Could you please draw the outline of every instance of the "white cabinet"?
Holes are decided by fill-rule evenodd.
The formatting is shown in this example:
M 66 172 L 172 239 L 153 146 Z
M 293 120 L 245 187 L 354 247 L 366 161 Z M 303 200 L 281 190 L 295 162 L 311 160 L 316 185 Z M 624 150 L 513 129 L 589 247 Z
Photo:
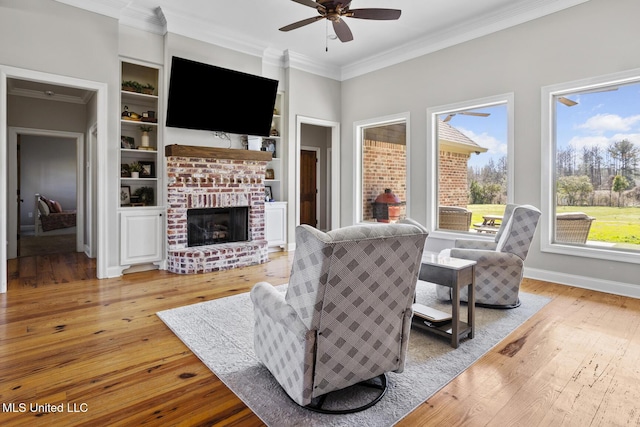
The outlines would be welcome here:
M 287 238 L 286 240 L 287 224 L 287 202 L 265 202 L 265 238 L 268 242 L 269 248 L 278 247 L 286 250 Z
M 162 261 L 164 257 L 163 249 L 164 247 L 164 209 L 146 208 L 144 209 L 134 209 L 122 210 L 120 213 L 120 240 L 121 244 L 120 259 L 121 267 L 126 268 L 132 264 L 153 263 Z

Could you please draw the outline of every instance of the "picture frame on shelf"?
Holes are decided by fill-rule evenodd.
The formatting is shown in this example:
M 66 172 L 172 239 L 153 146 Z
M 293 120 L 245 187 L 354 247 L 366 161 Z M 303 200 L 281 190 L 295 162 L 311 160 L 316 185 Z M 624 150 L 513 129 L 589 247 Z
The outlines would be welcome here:
M 127 206 L 131 204 L 131 191 L 130 186 L 121 186 L 120 193 L 120 206 Z
M 272 186 L 265 186 L 265 202 L 269 202 L 273 200 Z
M 131 172 L 129 164 L 123 163 L 121 165 L 121 176 L 122 178 L 126 178 L 131 177 Z
M 134 137 L 126 136 L 121 136 L 121 148 L 124 149 L 134 149 L 135 147 L 135 141 Z
M 140 173 L 140 177 L 143 178 L 155 178 L 156 176 L 155 166 L 155 162 L 149 161 L 143 161 L 139 162 L 142 167 L 142 171 Z
M 263 143 L 263 148 L 264 146 L 265 151 L 273 153 L 272 154 L 272 158 L 276 158 L 276 141 L 272 139 L 265 139 Z

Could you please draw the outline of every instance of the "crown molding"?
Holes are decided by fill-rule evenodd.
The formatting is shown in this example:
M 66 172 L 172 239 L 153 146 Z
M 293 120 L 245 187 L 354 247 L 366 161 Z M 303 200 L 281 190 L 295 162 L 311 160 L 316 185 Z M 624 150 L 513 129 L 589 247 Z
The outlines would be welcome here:
M 87 91 L 81 96 L 74 96 L 56 93 L 52 95 L 48 95 L 43 92 L 44 91 L 13 87 L 12 82 L 8 80 L 7 87 L 8 85 L 7 91 L 8 95 L 32 98 L 50 101 L 54 101 L 85 105 L 93 95 L 93 92 Z
M 341 69 L 340 81 L 342 81 L 397 64 L 422 56 L 493 33 L 590 1 L 591 0 L 538 0 L 521 3 L 510 10 L 488 16 L 482 16 L 447 29 L 424 37 L 360 61 L 345 65 Z
M 261 58 L 269 64 L 281 63 L 286 66 L 340 81 L 346 80 L 397 64 L 527 22 L 589 1 L 591 0 L 533 0 L 521 1 L 509 10 L 489 15 L 484 15 L 386 51 L 380 52 L 368 58 L 341 66 L 333 66 L 325 64 L 289 50 L 282 50 L 268 45 L 263 41 L 236 34 L 228 35 L 225 29 L 214 26 L 203 18 L 179 12 L 166 7 L 145 6 L 144 2 L 135 7 L 129 0 L 55 0 L 62 3 L 91 11 L 118 19 L 121 24 L 158 34 L 170 32 Z M 279 59 L 276 52 L 282 52 Z

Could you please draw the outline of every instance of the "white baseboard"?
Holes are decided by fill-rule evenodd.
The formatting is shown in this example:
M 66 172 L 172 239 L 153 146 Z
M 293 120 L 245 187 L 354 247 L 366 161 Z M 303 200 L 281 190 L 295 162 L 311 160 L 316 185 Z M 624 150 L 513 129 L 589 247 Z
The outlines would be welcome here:
M 532 268 L 525 267 L 524 276 L 528 278 L 556 283 L 586 289 L 613 294 L 618 295 L 636 298 L 640 298 L 640 286 L 628 283 L 616 282 L 569 274 L 555 272 Z

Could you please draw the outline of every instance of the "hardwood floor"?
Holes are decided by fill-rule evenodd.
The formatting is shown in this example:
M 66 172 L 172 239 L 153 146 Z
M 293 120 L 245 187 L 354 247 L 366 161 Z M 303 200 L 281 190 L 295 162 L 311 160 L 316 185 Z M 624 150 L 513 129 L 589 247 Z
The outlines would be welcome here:
M 265 280 L 275 284 L 287 283 L 292 254 L 274 254 L 266 265 L 209 274 L 186 276 L 157 271 L 129 274 L 117 279 L 95 280 L 95 263 L 80 254 L 62 254 L 9 261 L 9 293 L 0 295 L 0 425 L 80 426 L 189 425 L 255 426 L 263 423 L 205 367 L 154 314 L 158 311 L 248 291 L 256 282 Z M 550 296 L 554 300 L 492 350 L 398 424 L 402 426 L 494 426 L 585 426 L 640 425 L 640 411 L 636 408 L 640 398 L 640 300 L 525 279 L 523 291 Z M 31 404 L 51 405 L 32 412 Z M 52 413 L 62 403 L 64 412 Z

